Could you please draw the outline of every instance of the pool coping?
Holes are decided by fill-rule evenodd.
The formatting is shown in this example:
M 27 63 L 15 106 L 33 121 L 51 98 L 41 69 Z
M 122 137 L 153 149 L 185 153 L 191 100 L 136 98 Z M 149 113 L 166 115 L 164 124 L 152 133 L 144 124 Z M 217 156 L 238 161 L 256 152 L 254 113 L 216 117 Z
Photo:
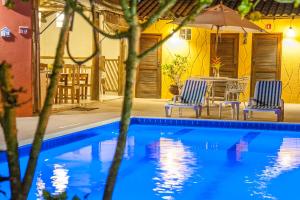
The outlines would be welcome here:
M 243 121 L 227 120 L 205 119 L 197 119 L 183 118 L 151 117 L 135 116 L 131 118 L 134 124 L 147 124 L 151 125 L 155 124 L 159 125 L 188 126 L 205 127 L 230 128 L 234 128 L 241 129 L 239 128 L 248 129 L 268 130 L 281 131 L 287 131 L 300 132 L 300 123 L 282 122 L 277 122 L 255 121 Z
M 240 129 L 238 128 L 249 129 L 270 130 L 279 131 L 287 131 L 300 132 L 300 123 L 278 122 L 272 122 L 250 121 L 241 121 L 227 120 L 205 119 L 178 118 L 157 117 L 147 116 L 131 116 L 131 124 L 141 124 L 158 125 L 175 126 L 191 126 L 213 128 L 213 127 L 224 128 L 233 128 Z M 120 117 L 114 118 L 98 122 L 80 126 L 59 131 L 51 133 L 45 135 L 44 140 L 48 140 L 78 132 L 89 129 L 109 124 L 120 121 Z M 32 143 L 33 138 L 29 138 L 31 139 L 19 140 L 19 148 L 28 145 Z M 6 150 L 5 145 L 0 145 L 0 153 Z
M 64 130 L 53 132 L 45 135 L 44 139 L 43 141 L 66 135 L 78 132 L 89 129 L 104 125 L 105 125 L 120 121 L 120 120 L 119 116 L 118 118 L 114 118 L 107 120 L 102 121 L 89 124 L 83 125 L 77 127 L 64 129 Z M 29 138 L 31 139 L 27 139 L 21 140 L 19 142 L 19 148 L 26 145 L 30 145 L 32 142 L 33 138 Z M 0 145 L 0 152 L 3 151 L 7 150 L 6 149 L 5 145 Z

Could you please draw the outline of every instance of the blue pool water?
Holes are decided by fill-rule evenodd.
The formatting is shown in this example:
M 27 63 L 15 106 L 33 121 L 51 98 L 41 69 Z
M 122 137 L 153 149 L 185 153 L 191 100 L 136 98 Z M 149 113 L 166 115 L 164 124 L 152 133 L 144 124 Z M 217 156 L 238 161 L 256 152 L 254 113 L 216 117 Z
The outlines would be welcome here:
M 126 150 L 114 194 L 114 200 L 156 200 L 160 199 L 169 200 L 239 200 L 262 199 L 295 200 L 300 198 L 299 184 L 300 180 L 300 133 L 296 131 L 247 129 L 208 127 L 203 127 L 188 125 L 181 126 L 155 125 L 149 125 L 145 123 L 130 125 Z M 66 190 L 70 197 L 77 195 L 82 198 L 86 196 L 90 199 L 99 199 L 102 195 L 107 173 L 115 150 L 118 128 L 117 122 L 112 124 L 75 133 L 69 136 L 48 141 L 43 147 L 43 151 L 39 160 L 37 170 L 29 199 L 40 199 L 41 193 L 45 189 L 56 195 Z M 28 148 L 23 147 L 21 163 L 24 168 L 27 159 L 26 155 Z M 7 175 L 7 166 L 2 161 L 0 175 Z M 0 183 L 0 190 L 8 190 L 8 183 Z M 270 125 L 271 129 L 277 128 Z M 0 199 L 6 199 L 3 195 Z

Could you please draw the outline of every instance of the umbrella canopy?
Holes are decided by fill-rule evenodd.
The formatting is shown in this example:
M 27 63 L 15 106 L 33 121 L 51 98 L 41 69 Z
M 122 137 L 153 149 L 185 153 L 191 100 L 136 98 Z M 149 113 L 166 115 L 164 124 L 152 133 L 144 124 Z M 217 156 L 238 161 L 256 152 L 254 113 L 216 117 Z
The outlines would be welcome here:
M 263 32 L 265 31 L 258 26 L 251 22 L 246 19 L 242 18 L 238 13 L 238 12 L 226 6 L 221 3 L 215 6 L 209 8 L 195 17 L 195 19 L 186 24 L 186 26 L 193 27 L 197 27 L 220 31 L 225 31 L 244 32 Z M 172 22 L 170 23 L 179 24 L 182 20 L 182 18 L 177 18 L 179 19 L 176 19 Z

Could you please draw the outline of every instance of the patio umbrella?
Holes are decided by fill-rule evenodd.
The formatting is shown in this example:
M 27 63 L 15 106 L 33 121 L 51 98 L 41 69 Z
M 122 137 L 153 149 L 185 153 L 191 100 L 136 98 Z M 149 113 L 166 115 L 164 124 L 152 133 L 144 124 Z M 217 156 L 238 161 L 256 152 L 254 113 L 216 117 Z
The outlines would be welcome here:
M 193 20 L 186 24 L 186 26 L 191 27 L 195 27 L 204 28 L 217 31 L 216 44 L 216 50 L 217 48 L 219 32 L 222 31 L 241 32 L 245 33 L 252 32 L 264 32 L 264 30 L 258 26 L 244 18 L 241 17 L 238 13 L 238 12 L 220 3 L 221 4 L 208 8 L 203 12 L 196 16 Z M 182 20 L 182 18 L 178 18 L 171 22 L 171 23 L 176 24 L 180 24 Z
M 221 31 L 230 31 L 247 33 L 248 32 L 264 32 L 264 30 L 258 26 L 244 18 L 241 17 L 238 13 L 238 12 L 220 3 L 218 5 L 208 8 L 197 16 L 196 15 L 195 19 L 186 24 L 186 26 L 193 27 L 197 27 L 204 28 L 212 30 Z M 172 22 L 170 23 L 179 24 L 182 20 L 182 18 L 177 18 L 179 19 L 176 19 Z

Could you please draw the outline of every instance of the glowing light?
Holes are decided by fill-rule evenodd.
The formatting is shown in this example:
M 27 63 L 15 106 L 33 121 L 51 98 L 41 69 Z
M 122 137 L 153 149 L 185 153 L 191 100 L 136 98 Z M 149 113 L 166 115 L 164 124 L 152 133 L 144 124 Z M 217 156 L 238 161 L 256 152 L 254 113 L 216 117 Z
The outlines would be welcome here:
M 56 16 L 56 26 L 57 28 L 61 28 L 63 25 L 64 18 L 64 14 L 62 13 L 57 13 Z
M 268 189 L 269 182 L 273 179 L 277 178 L 280 175 L 287 171 L 289 171 L 300 167 L 300 138 L 283 138 L 283 140 L 282 145 L 281 145 L 276 158 L 270 162 L 270 165 L 267 165 L 261 174 L 257 174 L 257 180 L 253 181 L 253 183 L 257 184 L 256 190 L 253 191 L 253 195 L 261 195 L 261 197 L 266 196 L 271 197 L 268 199 L 276 199 L 271 195 L 273 194 L 269 194 Z
M 179 45 L 183 42 L 182 41 L 178 36 L 178 34 L 174 34 L 170 39 L 171 40 L 169 40 L 172 45 L 177 46 L 175 45 Z
M 291 26 L 287 31 L 286 33 L 287 37 L 292 38 L 294 38 L 296 36 L 296 32 L 295 31 Z
M 58 164 L 54 164 L 53 176 L 51 177 L 51 181 L 53 186 L 55 189 L 54 195 L 55 194 L 59 194 L 65 191 L 68 185 L 69 181 L 69 176 L 68 174 L 69 170 L 65 169 L 66 168 L 62 165 Z
M 152 155 L 153 159 L 156 156 L 159 161 L 159 165 L 157 169 L 158 175 L 152 179 L 156 182 L 156 187 L 152 190 L 159 195 L 162 195 L 162 199 L 174 199 L 173 194 L 176 192 L 180 192 L 183 188 L 184 182 L 193 176 L 194 171 L 196 164 L 196 159 L 191 151 L 190 151 L 179 141 L 175 141 L 166 138 L 162 138 L 159 143 L 158 147 L 153 149 L 156 153 Z

